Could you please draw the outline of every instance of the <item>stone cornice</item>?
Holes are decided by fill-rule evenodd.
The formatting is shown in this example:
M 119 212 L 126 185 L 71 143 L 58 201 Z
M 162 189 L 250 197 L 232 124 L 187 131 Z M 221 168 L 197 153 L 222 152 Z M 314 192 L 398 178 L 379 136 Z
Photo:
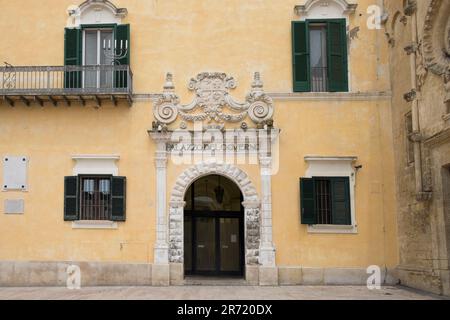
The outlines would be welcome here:
M 390 100 L 392 96 L 391 92 L 387 91 L 388 92 L 379 91 L 381 92 L 344 92 L 340 93 L 322 92 L 299 93 L 289 92 L 275 92 L 267 93 L 272 99 L 280 101 L 286 100 L 287 101 L 359 101 L 382 100 Z M 151 101 L 153 102 L 160 98 L 161 94 L 151 93 L 143 93 L 139 94 L 133 94 L 133 101 Z
M 325 92 L 303 93 L 280 93 L 275 92 L 267 94 L 275 100 L 298 101 L 358 101 L 381 100 L 390 100 L 392 97 L 391 92 L 362 92 L 354 93 L 350 92 L 336 93 Z
M 74 160 L 119 160 L 121 156 L 117 155 L 73 155 L 72 158 Z
M 445 143 L 446 143 L 450 142 L 450 128 L 447 128 L 430 137 L 426 138 L 424 142 L 427 147 L 432 148 L 437 147 Z
M 171 140 L 172 132 L 163 132 L 148 130 L 148 133 L 150 137 L 158 143 L 166 143 L 170 141 Z
M 358 157 L 354 156 L 305 156 L 304 158 L 306 162 L 315 161 L 335 161 L 352 162 L 357 161 Z

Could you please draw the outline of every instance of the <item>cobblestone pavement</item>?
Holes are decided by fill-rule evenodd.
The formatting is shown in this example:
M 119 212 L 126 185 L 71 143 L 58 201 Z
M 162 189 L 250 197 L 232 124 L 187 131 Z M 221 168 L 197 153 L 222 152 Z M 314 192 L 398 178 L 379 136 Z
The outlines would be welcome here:
M 326 300 L 330 299 L 343 300 L 427 300 L 444 299 L 442 297 L 402 287 L 385 287 L 380 290 L 370 290 L 362 286 L 297 286 L 275 287 L 229 286 L 181 286 L 179 287 L 91 287 L 78 290 L 71 290 L 64 288 L 46 287 L 24 288 L 0 288 L 0 300 L 23 299 L 32 300 L 36 299 L 51 300 L 67 299 L 72 300 L 108 299 L 119 300 L 127 299 L 138 300 L 144 299 L 155 300 L 201 300 L 205 299 L 226 300 L 314 300 Z

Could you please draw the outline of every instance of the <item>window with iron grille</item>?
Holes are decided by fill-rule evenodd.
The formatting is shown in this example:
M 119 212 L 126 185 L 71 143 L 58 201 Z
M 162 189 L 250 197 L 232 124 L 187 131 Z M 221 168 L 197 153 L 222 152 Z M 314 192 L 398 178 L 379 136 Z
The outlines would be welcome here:
M 106 220 L 117 221 L 125 221 L 126 217 L 126 177 L 121 177 L 102 175 L 82 175 L 78 176 L 73 176 L 65 177 L 64 194 L 64 221 L 89 220 L 97 220 L 102 221 Z
M 311 92 L 324 92 L 328 91 L 328 87 L 327 52 L 327 24 L 316 23 L 318 24 L 310 24 L 309 27 L 310 55 L 310 72 Z
M 330 180 L 326 179 L 315 179 L 315 203 L 317 215 L 317 224 L 332 224 L 332 206 L 331 187 Z
M 80 220 L 111 220 L 111 182 L 110 177 L 81 177 L 80 190 Z
M 350 181 L 349 177 L 315 177 L 311 178 L 300 178 L 301 205 L 301 220 L 302 224 L 313 225 L 352 225 L 351 216 Z
M 347 28 L 346 19 L 330 19 L 320 20 L 315 19 L 303 21 L 292 21 L 292 43 L 293 65 L 293 88 L 294 92 L 348 92 L 348 69 Z

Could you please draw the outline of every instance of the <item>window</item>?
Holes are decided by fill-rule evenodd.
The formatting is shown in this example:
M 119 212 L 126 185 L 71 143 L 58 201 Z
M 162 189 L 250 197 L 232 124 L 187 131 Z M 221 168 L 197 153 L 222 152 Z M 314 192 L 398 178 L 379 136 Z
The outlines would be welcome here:
M 412 113 L 410 112 L 405 115 L 405 123 L 406 139 L 407 157 L 407 161 L 408 165 L 409 165 L 413 164 L 415 160 L 414 157 L 414 145 L 412 141 L 411 142 L 411 138 L 413 134 L 413 128 Z
M 317 224 L 332 224 L 332 207 L 331 202 L 332 204 L 331 189 L 331 184 L 329 179 L 316 179 L 314 188 L 315 194 L 315 209 L 317 213 Z
M 311 24 L 309 30 L 309 37 L 311 53 L 310 63 L 311 77 L 311 91 L 316 92 L 324 92 L 328 91 L 327 76 L 327 55 L 326 32 L 326 24 Z
M 130 65 L 130 25 L 104 24 L 98 25 L 83 25 L 78 28 L 65 28 L 65 54 L 64 54 L 65 66 L 92 66 L 92 68 L 87 68 L 82 72 L 77 70 L 65 72 L 65 88 L 84 88 L 88 89 L 121 88 L 127 88 L 128 82 L 126 71 L 122 70 L 115 70 L 113 65 Z
M 301 200 L 301 220 L 302 224 L 311 225 L 351 225 L 350 183 L 349 177 L 315 177 L 311 178 L 303 178 L 300 180 Z
M 293 69 L 293 86 L 294 92 L 343 92 L 348 91 L 348 73 L 347 50 L 346 19 L 334 19 L 330 20 L 319 20 L 293 21 L 292 26 Z
M 112 65 L 114 62 L 111 55 L 111 49 L 114 45 L 113 38 L 113 29 L 84 29 L 83 34 L 84 40 L 83 65 Z M 83 83 L 85 88 L 108 88 L 112 86 L 113 76 L 112 70 L 95 70 L 91 71 L 85 71 Z
M 111 212 L 111 182 L 109 177 L 81 177 L 80 190 L 80 220 L 110 220 Z
M 65 177 L 65 188 L 64 217 L 64 221 L 89 220 L 94 220 L 125 221 L 126 181 L 126 177 L 98 176 L 87 176 L 82 175 L 78 176 Z
M 232 181 L 219 175 L 210 175 L 195 181 L 188 190 L 185 199 L 186 202 L 185 211 L 209 211 L 232 212 L 237 212 L 241 210 L 241 204 L 243 200 L 241 197 L 241 192 Z

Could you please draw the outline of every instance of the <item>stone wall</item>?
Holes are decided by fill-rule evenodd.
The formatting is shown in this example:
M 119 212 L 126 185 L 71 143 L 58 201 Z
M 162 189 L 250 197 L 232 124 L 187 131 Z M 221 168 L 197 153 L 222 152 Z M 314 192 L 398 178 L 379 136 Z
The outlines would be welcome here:
M 152 270 L 154 266 L 150 264 L 101 263 L 87 262 L 0 262 L 0 286 L 6 287 L 37 286 L 46 286 L 65 287 L 67 282 L 67 268 L 71 265 L 76 265 L 80 267 L 81 275 L 81 287 L 102 286 L 147 286 L 156 285 L 152 280 Z M 366 285 L 368 276 L 365 269 L 357 268 L 308 268 L 299 266 L 277 267 L 279 285 Z M 185 281 L 182 275 L 182 264 L 171 264 L 170 275 L 170 285 L 184 285 Z M 381 271 L 381 285 L 394 285 L 398 283 L 397 275 L 394 270 L 385 269 Z M 261 271 L 258 266 L 249 266 L 244 284 L 251 285 L 259 285 L 258 277 Z
M 449 30 L 450 2 L 441 0 L 413 1 L 394 0 L 385 2 L 389 18 L 385 25 L 386 33 L 390 46 L 390 69 L 391 73 L 393 130 L 396 166 L 399 250 L 399 278 L 403 284 L 436 293 L 450 294 L 448 287 L 449 244 L 446 235 L 450 230 L 447 225 L 448 215 L 444 209 L 444 205 L 442 169 L 450 162 L 449 146 L 450 142 L 450 124 L 448 120 L 448 77 L 450 73 L 449 44 Z M 405 115 L 411 111 L 415 128 L 409 137 L 406 132 Z M 415 145 L 415 155 L 413 164 L 408 161 L 408 142 Z

